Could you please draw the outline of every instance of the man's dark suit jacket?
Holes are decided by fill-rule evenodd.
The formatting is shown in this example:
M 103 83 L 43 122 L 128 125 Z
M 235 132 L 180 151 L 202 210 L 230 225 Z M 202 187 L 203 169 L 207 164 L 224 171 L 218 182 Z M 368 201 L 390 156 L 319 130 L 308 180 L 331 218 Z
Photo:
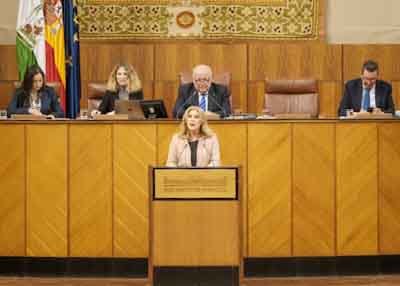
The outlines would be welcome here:
M 59 103 L 58 98 L 55 91 L 52 87 L 48 86 L 44 86 L 40 91 L 41 101 L 41 113 L 45 115 L 53 115 L 58 118 L 64 118 L 64 113 Z M 14 93 L 11 101 L 8 107 L 7 112 L 8 116 L 11 116 L 13 114 L 29 114 L 30 102 L 30 95 L 21 87 L 16 89 Z
M 339 116 L 346 116 L 346 109 L 352 109 L 356 112 L 359 112 L 361 110 L 362 102 L 362 92 L 363 88 L 362 85 L 362 81 L 360 78 L 351 80 L 346 83 L 345 88 L 344 94 L 341 101 L 338 112 Z M 392 86 L 388 83 L 381 80 L 377 80 L 375 86 L 375 97 L 376 107 L 381 109 L 384 113 L 394 113 L 395 108 L 392 97 Z
M 114 110 L 115 106 L 115 100 L 119 100 L 119 96 L 117 92 L 107 90 L 105 94 L 102 99 L 102 102 L 100 103 L 99 110 L 101 114 L 105 114 Z M 129 95 L 129 100 L 142 100 L 143 98 L 143 91 L 141 90 L 137 90 L 139 91 L 131 92 Z
M 208 111 L 214 112 L 218 114 L 222 117 L 228 116 L 231 114 L 230 99 L 230 94 L 228 89 L 226 86 L 214 83 L 211 83 L 208 93 Z M 182 118 L 185 111 L 188 107 L 193 105 L 198 106 L 199 104 L 199 97 L 198 93 L 195 88 L 193 83 L 187 83 L 189 84 L 184 84 L 179 87 L 179 94 L 174 107 L 173 112 L 173 118 Z

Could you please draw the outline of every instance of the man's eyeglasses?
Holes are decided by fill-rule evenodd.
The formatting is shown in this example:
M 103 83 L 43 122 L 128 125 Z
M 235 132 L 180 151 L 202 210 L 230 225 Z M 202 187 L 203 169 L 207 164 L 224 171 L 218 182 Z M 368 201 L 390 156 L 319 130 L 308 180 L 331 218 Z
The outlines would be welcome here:
M 210 80 L 210 78 L 197 78 L 193 80 L 197 83 L 208 83 Z

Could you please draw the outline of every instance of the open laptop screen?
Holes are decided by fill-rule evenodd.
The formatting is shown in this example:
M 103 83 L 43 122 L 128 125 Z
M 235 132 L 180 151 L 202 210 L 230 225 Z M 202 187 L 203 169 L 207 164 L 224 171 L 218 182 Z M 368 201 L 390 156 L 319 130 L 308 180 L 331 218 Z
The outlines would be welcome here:
M 140 100 L 116 100 L 115 103 L 115 113 L 118 114 L 126 114 L 128 115 L 128 119 L 143 119 L 145 118 L 140 102 Z

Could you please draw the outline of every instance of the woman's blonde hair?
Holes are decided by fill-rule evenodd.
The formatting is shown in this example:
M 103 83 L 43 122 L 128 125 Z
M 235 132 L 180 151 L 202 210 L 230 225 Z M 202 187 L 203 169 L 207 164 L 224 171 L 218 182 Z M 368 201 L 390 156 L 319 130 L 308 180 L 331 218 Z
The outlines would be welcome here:
M 126 71 L 128 75 L 128 81 L 127 90 L 129 93 L 137 91 L 141 89 L 142 89 L 141 82 L 136 71 L 135 70 L 132 65 L 126 64 L 117 64 L 113 69 L 109 76 L 107 84 L 107 90 L 114 91 L 114 92 L 118 91 L 119 86 L 118 85 L 116 76 L 119 68 L 123 67 Z
M 180 130 L 178 133 L 179 136 L 184 138 L 188 138 L 189 136 L 189 130 L 187 126 L 187 119 L 189 115 L 190 112 L 194 110 L 198 112 L 200 115 L 201 122 L 200 127 L 200 134 L 201 136 L 210 137 L 214 135 L 214 132 L 208 127 L 207 118 L 205 114 L 202 109 L 198 106 L 189 106 L 191 107 L 187 108 L 182 118 L 182 121 L 180 125 Z

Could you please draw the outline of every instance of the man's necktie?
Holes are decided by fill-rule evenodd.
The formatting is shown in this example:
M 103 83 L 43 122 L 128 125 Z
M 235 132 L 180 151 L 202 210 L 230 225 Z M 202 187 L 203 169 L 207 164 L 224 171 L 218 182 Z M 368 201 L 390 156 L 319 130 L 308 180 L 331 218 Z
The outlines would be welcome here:
M 370 89 L 364 89 L 364 93 L 363 100 L 362 108 L 364 111 L 368 111 L 368 110 L 370 106 Z
M 200 105 L 199 103 L 200 108 L 204 111 L 206 111 L 206 96 L 205 94 L 201 94 L 200 97 L 201 97 L 200 100 Z

